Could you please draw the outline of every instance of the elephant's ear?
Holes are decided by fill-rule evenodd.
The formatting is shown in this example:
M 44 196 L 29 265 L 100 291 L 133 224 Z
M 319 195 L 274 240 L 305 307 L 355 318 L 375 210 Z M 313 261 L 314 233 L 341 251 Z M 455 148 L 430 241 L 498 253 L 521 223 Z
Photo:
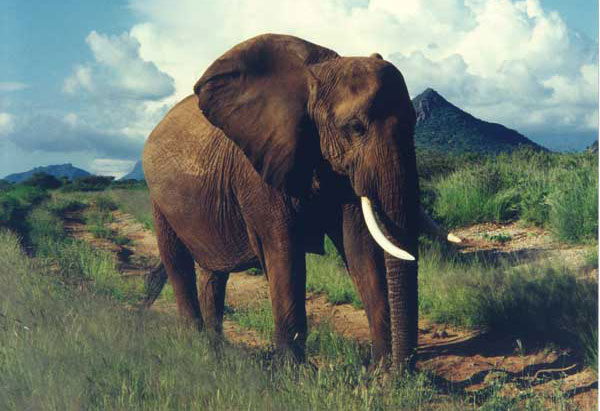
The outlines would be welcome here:
M 197 82 L 193 89 L 199 100 L 199 106 L 208 120 L 219 128 L 242 149 L 253 165 L 266 182 L 293 195 L 298 195 L 308 188 L 312 175 L 312 171 L 320 156 L 319 142 L 314 126 L 307 113 L 307 104 L 311 90 L 315 88 L 316 80 L 309 69 L 310 65 L 339 57 L 335 52 L 295 37 L 284 35 L 266 34 L 248 40 L 234 47 L 214 62 Z

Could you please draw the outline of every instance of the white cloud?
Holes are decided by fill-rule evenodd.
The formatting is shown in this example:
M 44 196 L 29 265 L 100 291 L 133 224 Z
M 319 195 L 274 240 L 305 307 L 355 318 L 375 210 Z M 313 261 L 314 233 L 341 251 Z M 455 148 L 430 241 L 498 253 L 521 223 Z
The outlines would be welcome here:
M 108 156 L 122 159 L 137 158 L 140 154 L 144 140 L 144 135 L 126 135 L 120 130 L 88 123 L 85 119 L 74 113 L 69 113 L 62 117 L 58 117 L 54 114 L 42 111 L 21 113 L 17 119 L 10 115 L 6 116 L 0 115 L 0 124 L 4 124 L 7 130 L 2 139 L 11 143 L 15 146 L 26 151 L 40 151 L 50 153 L 69 153 L 82 152 L 93 153 L 98 156 Z M 4 128 L 0 125 L 0 129 Z
M 14 115 L 4 112 L 0 112 L 0 136 L 11 133 L 14 129 Z
M 138 100 L 154 100 L 163 98 L 173 93 L 173 81 L 169 76 L 156 68 L 155 64 L 140 58 L 139 51 L 140 43 L 126 32 L 118 36 L 108 36 L 92 31 L 85 40 L 93 54 L 95 61 L 84 65 L 77 66 L 71 76 L 65 80 L 64 91 L 68 93 L 74 93 L 81 91 L 104 97 L 123 98 Z
M 91 169 L 92 173 L 98 175 L 113 176 L 117 179 L 122 177 L 131 171 L 136 161 L 105 158 L 99 158 L 91 161 Z
M 416 0 L 409 2 L 382 0 L 355 2 L 340 0 L 299 0 L 293 3 L 274 0 L 233 0 L 220 2 L 183 0 L 175 7 L 167 0 L 131 0 L 130 6 L 142 21 L 131 29 L 130 35 L 139 41 L 141 57 L 172 77 L 175 82 L 175 95 L 165 100 L 170 104 L 190 93 L 194 83 L 213 60 L 237 43 L 258 34 L 272 32 L 292 34 L 334 49 L 344 55 L 368 55 L 377 51 L 396 64 L 403 73 L 412 97 L 427 87 L 433 87 L 456 104 L 487 120 L 502 122 L 527 134 L 542 135 L 549 131 L 567 134 L 574 129 L 592 131 L 597 129 L 597 44 L 571 30 L 557 13 L 544 9 L 538 0 Z
M 0 92 L 10 92 L 17 91 L 25 89 L 29 87 L 29 85 L 21 82 L 0 82 Z

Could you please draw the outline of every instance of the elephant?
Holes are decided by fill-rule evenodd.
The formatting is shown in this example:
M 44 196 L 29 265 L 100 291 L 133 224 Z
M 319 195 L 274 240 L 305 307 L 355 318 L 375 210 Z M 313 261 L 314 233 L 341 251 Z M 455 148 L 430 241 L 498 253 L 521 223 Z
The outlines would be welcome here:
M 275 326 L 274 339 L 275 348 L 303 362 L 307 330 L 305 253 L 324 254 L 324 235 L 329 236 L 341 255 L 363 303 L 368 318 L 374 361 L 399 368 L 414 367 L 418 328 L 417 285 L 418 238 L 420 231 L 427 230 L 455 242 L 459 239 L 438 227 L 420 206 L 414 140 L 415 114 L 402 73 L 376 53 L 368 57 L 342 57 L 332 50 L 289 35 L 263 34 L 238 44 L 212 63 L 193 87 L 194 92 L 174 106 L 150 134 L 143 149 L 143 167 L 152 207 L 161 264 L 154 272 L 155 292 L 147 300 L 150 305 L 168 278 L 174 290 L 178 313 L 186 320 L 217 334 L 221 334 L 226 286 L 230 273 L 256 267 L 264 270 L 268 283 Z

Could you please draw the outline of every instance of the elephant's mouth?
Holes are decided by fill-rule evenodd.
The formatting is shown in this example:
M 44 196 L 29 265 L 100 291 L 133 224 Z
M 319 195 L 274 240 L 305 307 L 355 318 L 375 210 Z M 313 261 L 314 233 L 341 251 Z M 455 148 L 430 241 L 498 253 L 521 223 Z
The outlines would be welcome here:
M 394 244 L 393 239 L 394 237 L 389 234 L 390 230 L 388 230 L 379 217 L 372 203 L 368 198 L 363 196 L 361 199 L 362 212 L 368 229 L 375 242 L 389 254 L 399 259 L 411 261 L 415 260 L 414 256 Z M 435 222 L 421 206 L 419 209 L 419 225 L 421 230 L 453 243 L 462 243 L 461 239 L 455 235 L 446 231 L 438 225 Z

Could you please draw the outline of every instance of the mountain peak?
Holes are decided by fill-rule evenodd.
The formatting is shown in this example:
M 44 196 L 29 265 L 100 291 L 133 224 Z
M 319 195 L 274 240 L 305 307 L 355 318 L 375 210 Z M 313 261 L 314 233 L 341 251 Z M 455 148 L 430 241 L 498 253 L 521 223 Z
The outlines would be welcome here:
M 446 106 L 453 106 L 445 98 L 441 96 L 438 92 L 431 88 L 426 88 L 423 92 L 413 99 L 413 104 L 415 108 L 417 117 L 417 123 L 424 121 L 431 117 L 432 113 L 436 111 L 436 109 Z
M 509 129 L 500 124 L 490 123 L 476 118 L 448 101 L 432 88 L 428 88 L 412 100 L 416 115 L 415 144 L 424 148 L 437 149 L 446 152 L 480 152 L 497 153 L 503 151 L 511 151 L 522 145 L 530 146 L 535 149 L 543 149 L 541 147 L 514 130 Z

